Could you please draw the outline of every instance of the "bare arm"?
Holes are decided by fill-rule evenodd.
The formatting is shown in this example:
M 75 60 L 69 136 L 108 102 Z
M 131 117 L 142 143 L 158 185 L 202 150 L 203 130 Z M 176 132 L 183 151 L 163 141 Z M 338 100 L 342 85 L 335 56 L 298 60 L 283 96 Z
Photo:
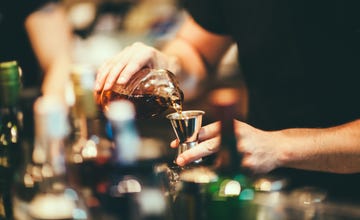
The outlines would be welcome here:
M 68 80 L 71 61 L 71 57 L 70 48 L 72 39 L 71 38 L 72 34 L 70 26 L 67 21 L 67 18 L 64 9 L 60 6 L 62 5 L 50 4 L 32 13 L 27 19 L 25 25 L 33 48 L 41 67 L 45 74 L 42 89 L 43 94 L 49 94 L 49 93 L 62 96 L 64 95 L 64 87 Z
M 275 131 L 264 131 L 253 127 L 243 122 L 236 121 L 235 126 L 235 130 L 238 142 L 237 147 L 239 152 L 244 155 L 243 160 L 241 165 L 251 170 L 256 173 L 265 173 L 279 167 L 287 167 L 307 170 L 340 173 L 360 173 L 360 119 L 355 121 L 329 128 L 293 128 Z M 183 153 L 177 160 L 178 165 L 184 165 L 189 162 L 213 153 L 217 151 L 220 142 L 219 133 L 219 123 L 213 123 L 202 128 L 199 137 L 201 142 L 198 147 L 194 148 Z M 176 147 L 176 142 L 172 142 L 172 147 Z
M 203 79 L 209 68 L 216 66 L 232 42 L 231 37 L 221 36 L 208 32 L 197 24 L 189 17 L 185 21 L 174 39 L 168 42 L 166 46 L 161 51 L 138 42 L 127 47 L 118 54 L 103 64 L 98 71 L 95 90 L 99 92 L 103 89 L 108 90 L 115 82 L 124 83 L 135 73 L 144 67 L 157 68 L 163 68 L 168 69 L 176 74 L 182 74 L 186 75 L 191 74 L 198 79 Z
M 196 74 L 202 79 L 208 71 L 216 67 L 227 50 L 230 46 L 232 42 L 230 37 L 223 36 L 214 34 L 207 31 L 197 24 L 191 17 L 187 17 L 187 18 L 183 25 L 180 29 L 175 39 L 165 46 L 163 50 L 164 53 L 177 57 L 181 67 L 181 71 L 186 74 Z
M 280 160 L 282 165 L 289 167 L 312 170 L 335 172 L 336 173 L 355 173 L 360 172 L 360 120 L 355 121 L 334 127 L 322 129 L 288 129 L 277 132 L 280 138 L 279 145 L 283 150 Z

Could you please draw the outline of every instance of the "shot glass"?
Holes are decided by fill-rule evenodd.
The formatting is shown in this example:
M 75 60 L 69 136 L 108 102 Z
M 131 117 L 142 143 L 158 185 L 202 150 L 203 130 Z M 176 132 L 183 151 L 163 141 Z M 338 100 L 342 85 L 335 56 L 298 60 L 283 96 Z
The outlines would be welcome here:
M 185 151 L 190 149 L 196 147 L 198 143 L 198 139 L 199 131 L 201 127 L 202 123 L 202 118 L 205 112 L 200 110 L 188 110 L 186 111 L 182 111 L 181 113 L 177 112 L 173 113 L 167 115 L 166 118 L 170 120 L 173 129 L 176 136 L 179 141 L 178 151 L 177 156 L 178 156 Z M 195 161 L 195 163 L 199 163 L 203 159 L 199 159 Z

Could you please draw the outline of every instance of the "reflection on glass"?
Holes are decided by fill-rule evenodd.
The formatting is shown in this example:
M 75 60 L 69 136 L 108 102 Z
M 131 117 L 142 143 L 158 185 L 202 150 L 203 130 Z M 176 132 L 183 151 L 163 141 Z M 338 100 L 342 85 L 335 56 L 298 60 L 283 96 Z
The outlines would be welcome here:
M 198 137 L 200 129 L 202 125 L 202 118 L 205 113 L 204 111 L 196 110 L 186 110 L 188 111 L 177 112 L 170 114 L 166 116 L 170 121 L 173 129 L 176 136 L 179 141 L 178 152 L 178 156 L 182 153 L 187 150 L 197 146 L 198 142 Z M 201 159 L 195 161 L 195 163 L 201 162 Z

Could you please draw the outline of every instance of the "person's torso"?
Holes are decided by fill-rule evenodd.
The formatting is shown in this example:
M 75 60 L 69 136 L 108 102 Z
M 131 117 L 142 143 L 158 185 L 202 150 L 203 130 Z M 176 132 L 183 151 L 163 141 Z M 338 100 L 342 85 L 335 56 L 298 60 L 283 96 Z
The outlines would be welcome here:
M 360 9 L 360 1 L 324 1 L 256 0 L 248 1 L 234 0 L 214 1 L 199 0 L 184 2 L 189 5 L 189 11 L 199 23 L 209 30 L 217 33 L 231 35 L 238 44 L 240 65 L 244 74 L 249 92 L 249 122 L 257 127 L 270 130 L 291 127 L 326 127 L 346 122 L 360 117 L 360 104 L 357 100 L 360 96 L 359 76 L 360 70 L 358 63 L 360 56 L 360 13 L 356 12 Z

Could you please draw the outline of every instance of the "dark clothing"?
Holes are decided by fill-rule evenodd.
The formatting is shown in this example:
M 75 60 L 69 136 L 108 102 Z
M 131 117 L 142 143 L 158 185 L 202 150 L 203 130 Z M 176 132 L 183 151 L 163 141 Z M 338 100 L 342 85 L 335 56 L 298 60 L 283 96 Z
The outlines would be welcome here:
M 327 127 L 347 122 L 360 117 L 360 87 L 358 83 L 360 79 L 360 12 L 360 1 L 312 1 L 260 0 L 185 0 L 184 4 L 196 21 L 208 30 L 215 33 L 231 35 L 238 44 L 240 64 L 249 90 L 249 113 L 248 122 L 257 128 L 271 130 L 293 127 Z
M 48 0 L 38 0 L 34 1 L 24 0 L 2 0 L 0 3 L 0 62 L 12 60 L 17 60 L 23 71 L 23 83 L 24 87 L 39 87 L 41 84 L 42 74 L 28 38 L 25 28 L 25 20 L 30 14 L 48 2 L 51 2 Z
M 206 29 L 212 32 L 232 36 L 238 45 L 240 65 L 248 88 L 249 96 L 249 108 L 248 123 L 260 129 L 271 130 L 300 127 L 328 127 L 351 121 L 360 118 L 360 11 L 360 1 L 343 1 L 339 0 L 321 1 L 263 0 L 183 0 L 184 6 L 198 23 Z M 317 172 L 309 172 L 289 169 L 285 171 L 280 169 L 273 172 L 285 173 L 294 179 L 293 184 L 298 185 L 312 183 L 329 189 L 336 194 L 347 195 L 354 199 L 354 193 L 360 194 L 360 175 L 341 175 Z

